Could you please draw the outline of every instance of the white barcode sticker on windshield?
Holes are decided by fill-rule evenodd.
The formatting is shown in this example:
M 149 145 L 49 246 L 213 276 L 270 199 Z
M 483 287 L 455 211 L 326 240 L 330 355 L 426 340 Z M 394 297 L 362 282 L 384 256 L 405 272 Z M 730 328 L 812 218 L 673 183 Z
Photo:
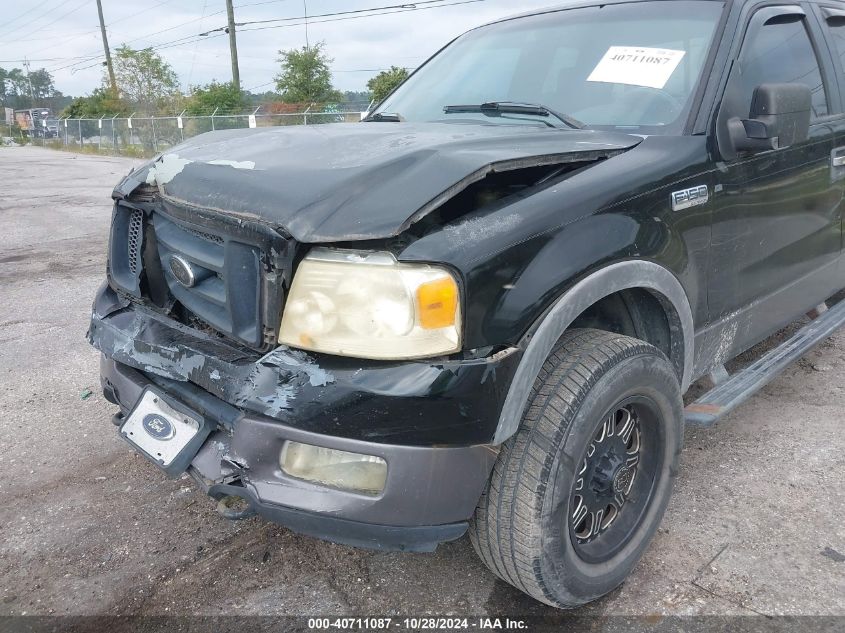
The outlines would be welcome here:
M 614 46 L 609 49 L 588 78 L 587 81 L 631 85 L 662 89 L 666 84 L 682 60 L 686 52 L 678 50 L 619 46 Z

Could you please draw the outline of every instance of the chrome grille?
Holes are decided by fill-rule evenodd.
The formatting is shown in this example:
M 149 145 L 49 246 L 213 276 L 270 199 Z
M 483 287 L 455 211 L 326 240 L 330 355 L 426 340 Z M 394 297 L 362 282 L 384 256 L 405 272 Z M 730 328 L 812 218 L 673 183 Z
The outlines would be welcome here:
M 139 208 L 130 203 L 118 202 L 114 209 L 109 250 L 109 279 L 112 287 L 140 301 L 147 307 L 159 310 L 189 327 L 214 331 L 255 349 L 267 349 L 275 343 L 275 329 L 283 306 L 286 286 L 290 279 L 295 244 L 262 224 L 230 221 L 226 217 L 185 210 L 178 207 Z
M 151 220 L 155 230 L 160 266 L 170 294 L 189 312 L 222 333 L 255 347 L 262 346 L 264 336 L 260 309 L 261 295 L 261 253 L 258 247 L 241 241 L 229 235 L 215 235 L 169 217 L 162 213 L 153 213 Z M 186 284 L 173 273 L 172 264 L 175 258 L 190 269 L 196 281 Z

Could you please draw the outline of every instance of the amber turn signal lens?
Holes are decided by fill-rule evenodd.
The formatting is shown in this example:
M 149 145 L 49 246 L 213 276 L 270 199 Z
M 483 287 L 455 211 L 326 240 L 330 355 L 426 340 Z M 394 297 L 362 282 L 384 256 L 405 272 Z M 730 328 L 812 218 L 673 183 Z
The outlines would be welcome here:
M 458 303 L 458 288 L 456 282 L 451 277 L 444 277 L 440 279 L 424 283 L 417 288 L 417 302 L 419 313 L 418 322 L 423 329 L 439 329 L 455 325 Z

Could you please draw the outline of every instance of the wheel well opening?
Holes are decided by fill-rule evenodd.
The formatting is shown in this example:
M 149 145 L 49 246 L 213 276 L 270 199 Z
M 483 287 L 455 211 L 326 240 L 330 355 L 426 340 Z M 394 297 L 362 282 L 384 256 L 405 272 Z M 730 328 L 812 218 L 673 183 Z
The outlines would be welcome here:
M 667 304 L 667 300 L 644 288 L 631 288 L 614 293 L 598 301 L 581 313 L 571 324 L 570 328 L 590 328 L 608 331 L 646 341 L 661 350 L 672 362 L 680 378 L 683 374 L 683 350 L 678 350 L 677 338 L 673 339 L 673 325 L 670 321 L 672 310 Z

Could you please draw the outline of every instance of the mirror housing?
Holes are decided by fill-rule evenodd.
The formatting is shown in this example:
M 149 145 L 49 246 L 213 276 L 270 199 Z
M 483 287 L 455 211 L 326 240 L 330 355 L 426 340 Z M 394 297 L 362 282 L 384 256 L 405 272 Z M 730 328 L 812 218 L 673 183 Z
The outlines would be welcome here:
M 732 118 L 728 120 L 728 128 L 733 149 L 738 152 L 753 152 L 785 148 L 808 139 L 811 113 L 812 93 L 807 85 L 795 83 L 784 83 L 780 84 L 762 84 L 755 89 L 749 119 Z

